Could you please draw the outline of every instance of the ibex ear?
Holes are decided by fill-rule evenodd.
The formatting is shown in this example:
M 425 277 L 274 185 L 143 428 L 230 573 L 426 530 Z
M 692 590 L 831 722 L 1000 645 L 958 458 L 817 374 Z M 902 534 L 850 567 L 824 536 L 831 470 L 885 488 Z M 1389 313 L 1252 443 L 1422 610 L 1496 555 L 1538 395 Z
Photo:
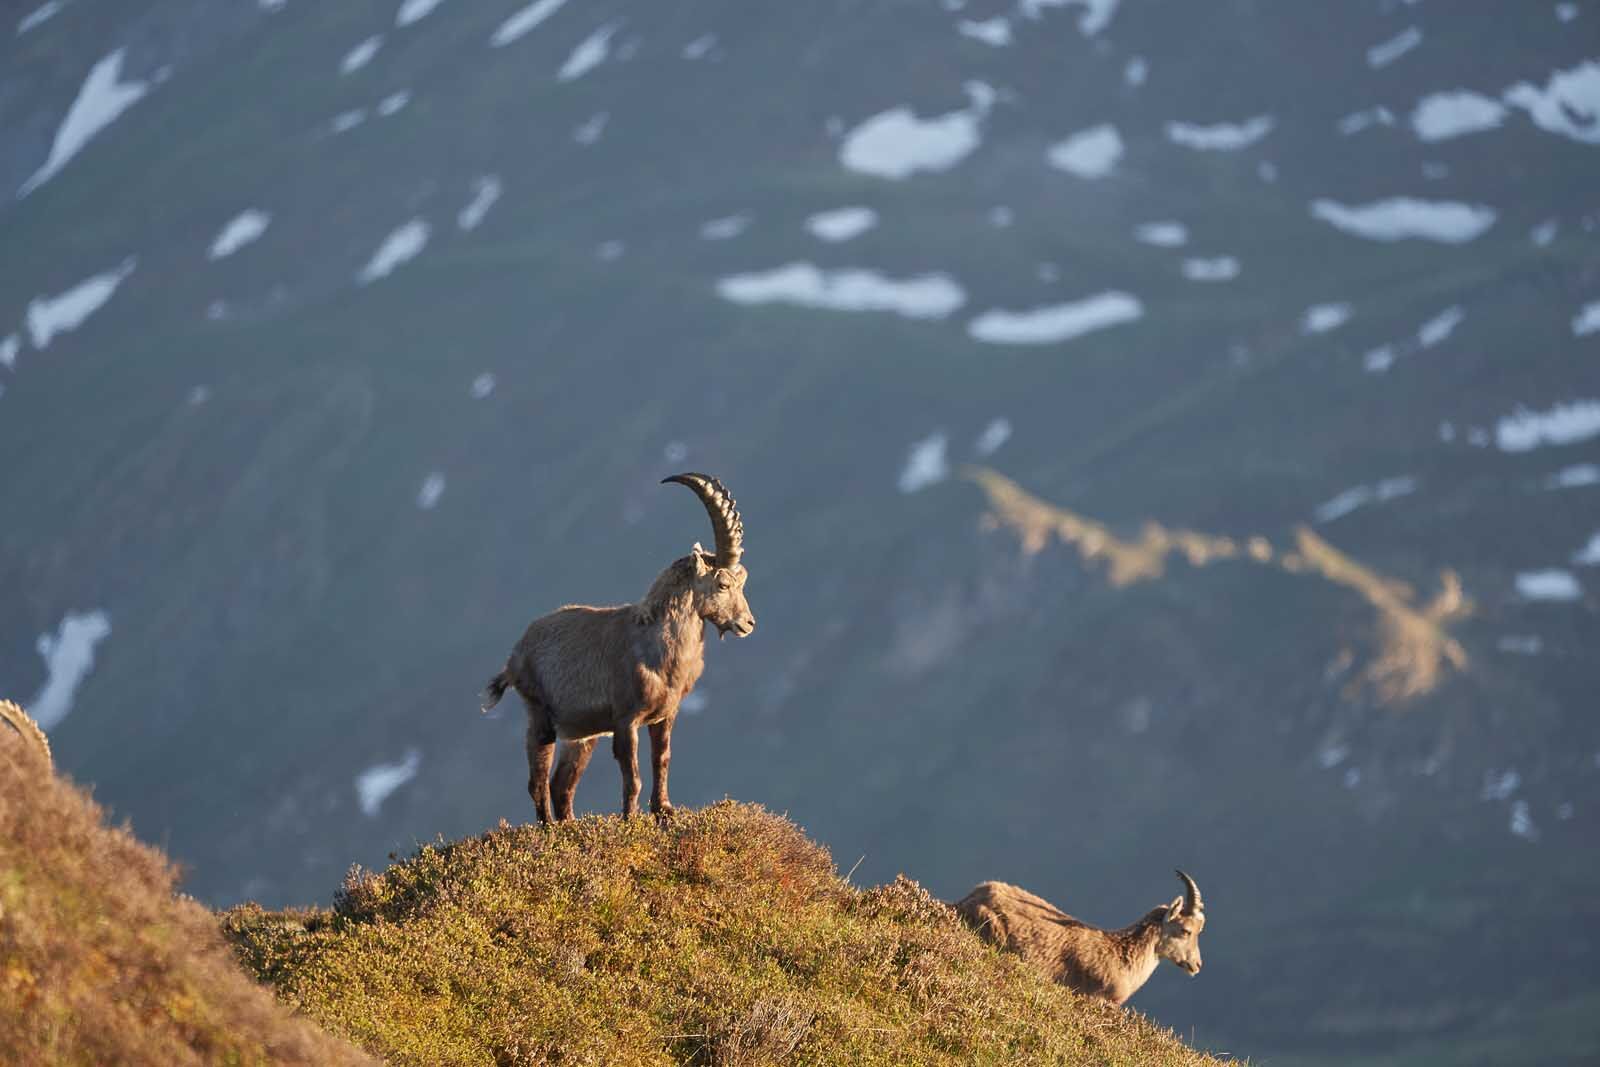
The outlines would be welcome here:
M 1185 902 L 1184 896 L 1180 895 L 1168 906 L 1166 919 L 1169 922 L 1175 921 L 1182 915 Z
M 693 546 L 690 555 L 693 569 L 696 577 L 703 577 L 709 573 L 710 569 L 705 552 L 697 541 Z

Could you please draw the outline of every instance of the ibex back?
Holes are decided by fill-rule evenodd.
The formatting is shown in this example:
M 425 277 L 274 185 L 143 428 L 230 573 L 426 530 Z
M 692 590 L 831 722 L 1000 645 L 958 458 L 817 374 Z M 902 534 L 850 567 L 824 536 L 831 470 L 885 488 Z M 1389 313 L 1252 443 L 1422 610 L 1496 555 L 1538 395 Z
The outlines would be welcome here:
M 692 690 L 704 667 L 704 624 L 714 624 L 722 635 L 749 636 L 756 624 L 744 594 L 743 527 L 735 502 L 716 478 L 690 472 L 662 479 L 689 487 L 701 500 L 711 518 L 716 552 L 708 554 L 699 546 L 662 570 L 641 602 L 613 607 L 568 606 L 531 622 L 503 668 L 489 683 L 483 709 L 494 707 L 508 687 L 516 690 L 527 707 L 528 788 L 541 822 L 571 818 L 575 789 L 599 739 L 608 734 L 623 777 L 623 814 L 636 812 L 640 789 L 636 730 L 649 727 L 653 767 L 652 812 L 671 811 L 668 789 L 671 733 L 681 700 Z

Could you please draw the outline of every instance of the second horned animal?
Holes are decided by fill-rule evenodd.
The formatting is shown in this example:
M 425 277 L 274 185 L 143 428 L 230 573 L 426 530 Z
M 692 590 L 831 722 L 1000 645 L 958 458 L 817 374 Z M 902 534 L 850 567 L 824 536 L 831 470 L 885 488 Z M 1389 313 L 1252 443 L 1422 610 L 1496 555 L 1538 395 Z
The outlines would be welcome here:
M 1178 870 L 1186 891 L 1170 903 L 1155 907 L 1130 926 L 1113 930 L 1098 929 L 1072 917 L 1034 894 L 1002 882 L 983 882 L 953 907 L 986 941 L 1017 952 L 1058 982 L 1083 994 L 1123 1004 L 1148 980 L 1162 958 L 1170 961 L 1194 977 L 1203 965 L 1197 939 L 1206 922 L 1201 894 L 1193 878 Z
M 668 780 L 671 734 L 681 700 L 691 691 L 704 669 L 704 624 L 713 624 L 722 635 L 749 636 L 756 623 L 746 599 L 742 520 L 733 499 L 718 479 L 691 471 L 662 479 L 692 489 L 707 510 L 716 540 L 713 554 L 696 545 L 690 553 L 665 567 L 640 602 L 612 607 L 567 606 L 533 621 L 515 647 L 502 670 L 490 680 L 482 709 L 489 710 L 513 687 L 527 707 L 528 788 L 541 822 L 571 818 L 576 787 L 600 738 L 608 735 L 623 778 L 622 813 L 635 814 L 641 787 L 637 754 L 637 727 L 649 728 L 653 769 L 652 812 L 669 812 Z

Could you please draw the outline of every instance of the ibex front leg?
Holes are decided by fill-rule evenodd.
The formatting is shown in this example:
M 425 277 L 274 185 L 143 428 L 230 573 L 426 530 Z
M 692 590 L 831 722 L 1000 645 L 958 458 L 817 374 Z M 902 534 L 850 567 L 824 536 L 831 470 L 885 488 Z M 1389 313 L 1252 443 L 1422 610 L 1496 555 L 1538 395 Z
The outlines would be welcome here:
M 652 757 L 653 783 L 651 809 L 655 814 L 670 814 L 673 810 L 668 793 L 668 776 L 671 753 L 670 745 L 673 718 L 649 726 Z
M 612 741 L 613 753 L 618 762 L 622 779 L 623 791 L 622 813 L 625 817 L 635 815 L 638 810 L 638 798 L 641 788 L 637 756 L 637 739 L 635 727 L 630 725 L 614 731 Z

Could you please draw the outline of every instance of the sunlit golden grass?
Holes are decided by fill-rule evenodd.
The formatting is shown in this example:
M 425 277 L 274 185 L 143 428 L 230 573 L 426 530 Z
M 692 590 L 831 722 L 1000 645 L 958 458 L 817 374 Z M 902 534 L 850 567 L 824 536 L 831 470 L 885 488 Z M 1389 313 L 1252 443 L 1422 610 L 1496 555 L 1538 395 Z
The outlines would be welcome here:
M 44 1067 L 57 1064 L 109 1065 L 270 1064 L 337 1065 L 370 1062 L 365 1055 L 292 1015 L 241 972 L 218 933 L 216 916 L 191 900 L 174 895 L 175 872 L 166 858 L 124 830 L 106 826 L 102 810 L 81 790 L 51 773 L 44 749 L 0 735 L 0 1063 Z
M 838 877 L 828 854 L 787 821 L 755 806 L 726 802 L 660 822 L 650 818 L 591 817 L 554 828 L 502 826 L 477 838 L 425 847 L 381 874 L 353 871 L 330 910 L 270 913 L 248 905 L 225 914 L 224 927 L 247 967 L 276 987 L 283 998 L 329 1028 L 396 1064 L 982 1064 L 1197 1064 L 1210 1062 L 1136 1014 L 1078 998 L 984 944 L 910 880 L 861 892 Z

